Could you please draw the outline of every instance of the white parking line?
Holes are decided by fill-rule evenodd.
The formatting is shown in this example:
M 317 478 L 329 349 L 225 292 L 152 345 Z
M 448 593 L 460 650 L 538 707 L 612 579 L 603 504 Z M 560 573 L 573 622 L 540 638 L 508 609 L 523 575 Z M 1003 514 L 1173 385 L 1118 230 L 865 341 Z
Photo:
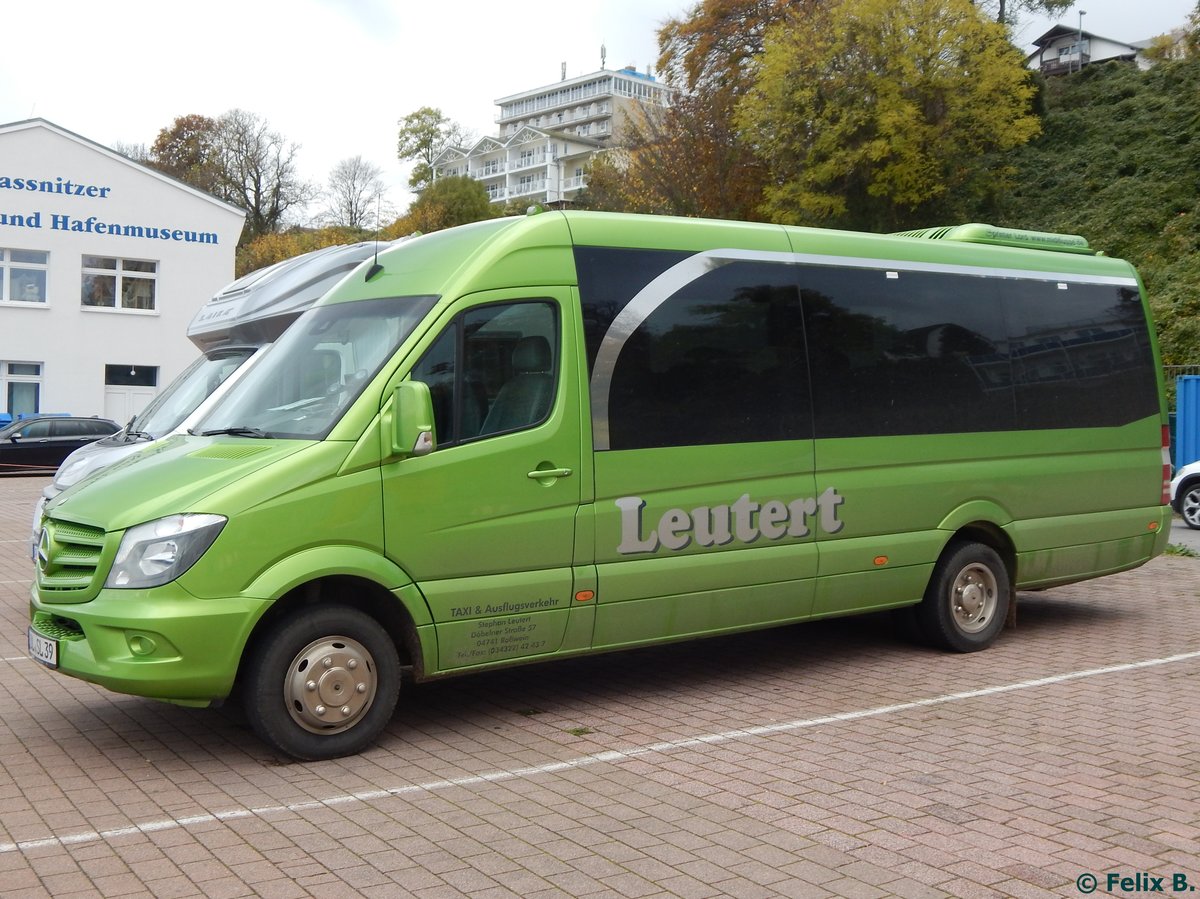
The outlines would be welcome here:
M 588 755 L 564 761 L 510 770 L 499 770 L 471 776 L 348 794 L 288 805 L 241 808 L 177 818 L 166 818 L 103 831 L 84 831 L 57 837 L 0 843 L 0 854 L 57 846 L 67 846 L 114 839 L 124 836 L 187 828 L 193 825 L 303 811 L 470 786 L 527 778 L 608 763 L 619 763 L 651 754 L 667 753 L 704 745 L 711 745 L 876 717 L 959 701 L 1039 688 L 1094 677 L 1156 667 L 1200 658 L 1198 650 L 1164 657 L 1077 671 L 1030 680 L 813 718 L 732 730 Z

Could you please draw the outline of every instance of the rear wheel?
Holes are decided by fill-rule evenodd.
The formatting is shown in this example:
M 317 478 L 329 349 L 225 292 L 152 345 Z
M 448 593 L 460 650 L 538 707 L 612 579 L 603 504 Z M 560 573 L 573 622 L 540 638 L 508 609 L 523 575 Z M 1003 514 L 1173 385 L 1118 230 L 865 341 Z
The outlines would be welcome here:
M 1194 529 L 1200 529 L 1200 481 L 1193 481 L 1184 486 L 1179 502 L 1179 507 L 1181 516 L 1188 527 Z
M 309 608 L 281 622 L 260 641 L 250 660 L 246 676 L 244 705 L 250 724 L 263 741 L 287 755 L 303 760 L 327 759 L 357 753 L 372 743 L 388 724 L 397 704 L 400 684 L 400 666 L 396 647 L 384 628 L 371 616 L 348 606 L 334 605 Z
M 1009 608 L 1011 589 L 1007 569 L 997 553 L 988 546 L 978 543 L 957 543 L 948 547 L 937 564 L 923 599 L 917 608 L 917 618 L 926 637 L 937 646 L 957 652 L 972 652 L 986 648 L 995 641 L 1004 625 Z

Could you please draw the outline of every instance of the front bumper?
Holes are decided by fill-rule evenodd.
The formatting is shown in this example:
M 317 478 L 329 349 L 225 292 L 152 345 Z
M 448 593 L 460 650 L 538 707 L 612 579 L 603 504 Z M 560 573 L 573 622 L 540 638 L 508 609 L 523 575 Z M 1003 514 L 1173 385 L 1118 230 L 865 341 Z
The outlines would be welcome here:
M 35 584 L 30 595 L 30 627 L 34 632 L 57 643 L 58 672 L 100 685 L 112 691 L 191 705 L 205 705 L 229 696 L 247 638 L 270 602 L 239 597 L 224 599 L 198 599 L 174 583 L 150 590 L 103 590 L 91 601 L 76 604 L 42 603 Z

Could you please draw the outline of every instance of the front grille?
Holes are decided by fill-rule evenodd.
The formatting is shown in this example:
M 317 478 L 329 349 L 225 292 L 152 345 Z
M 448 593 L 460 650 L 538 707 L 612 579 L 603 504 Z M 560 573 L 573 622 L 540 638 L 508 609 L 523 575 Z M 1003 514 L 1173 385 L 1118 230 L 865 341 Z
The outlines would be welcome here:
M 35 631 L 46 637 L 61 641 L 79 640 L 84 638 L 84 632 L 76 621 L 42 612 L 36 612 L 33 617 L 32 624 Z
M 51 602 L 75 602 L 91 598 L 95 593 L 92 589 L 100 564 L 105 542 L 105 533 L 102 529 L 46 517 L 37 552 L 37 581 L 39 592 L 43 600 Z

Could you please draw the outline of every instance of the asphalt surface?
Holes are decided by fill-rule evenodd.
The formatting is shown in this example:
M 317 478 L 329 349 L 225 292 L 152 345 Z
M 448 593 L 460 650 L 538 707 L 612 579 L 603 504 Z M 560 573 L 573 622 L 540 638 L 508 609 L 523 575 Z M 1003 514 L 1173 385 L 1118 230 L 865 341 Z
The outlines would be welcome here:
M 948 655 L 902 642 L 883 615 L 821 622 L 731 637 L 530 667 L 412 687 L 379 744 L 356 758 L 302 765 L 275 756 L 231 713 L 184 709 L 117 694 L 53 673 L 27 658 L 25 631 L 31 567 L 25 543 L 31 507 L 44 478 L 0 479 L 0 891 L 4 897 L 264 896 L 479 897 L 994 897 L 1187 895 L 1200 879 L 1200 559 L 1168 555 L 1134 572 L 1020 597 L 1017 623 L 988 652 Z

